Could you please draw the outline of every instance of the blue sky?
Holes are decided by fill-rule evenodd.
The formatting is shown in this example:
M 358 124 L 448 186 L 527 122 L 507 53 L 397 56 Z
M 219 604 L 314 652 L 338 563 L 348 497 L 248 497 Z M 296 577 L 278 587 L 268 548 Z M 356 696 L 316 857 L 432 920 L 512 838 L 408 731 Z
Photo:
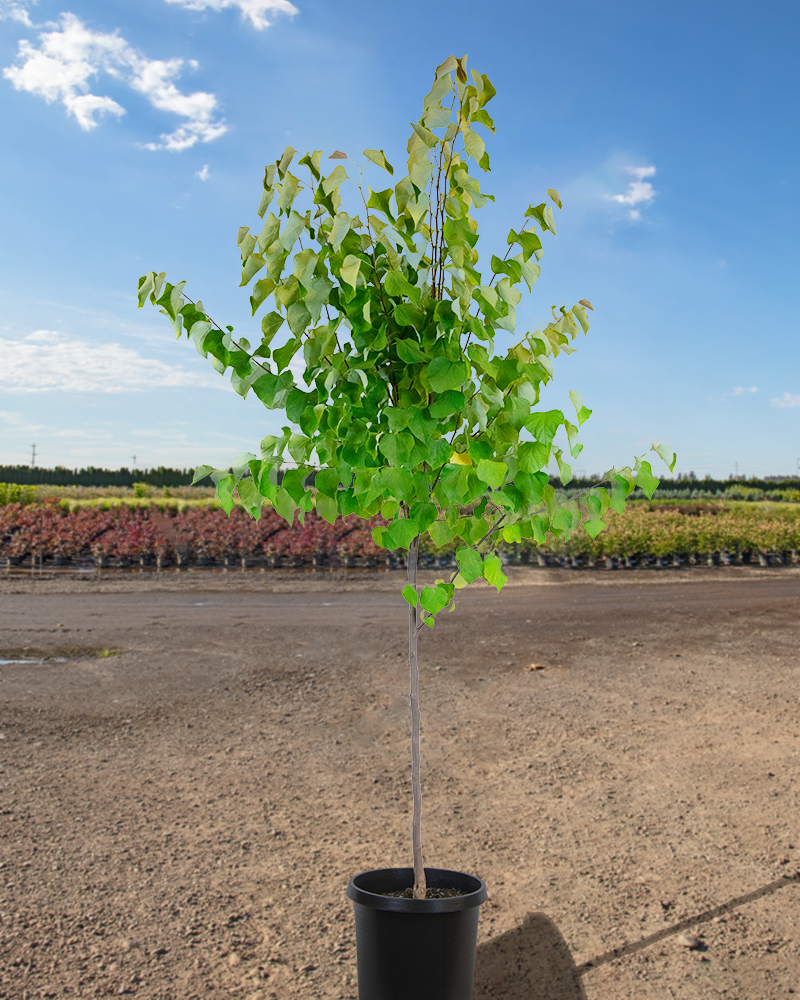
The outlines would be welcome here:
M 627 463 L 659 437 L 679 452 L 677 471 L 711 475 L 791 473 L 800 458 L 800 354 L 795 293 L 798 283 L 798 7 L 791 2 L 583 2 L 406 0 L 401 4 L 342 0 L 0 0 L 0 97 L 5 153 L 0 161 L 3 236 L 0 250 L 0 464 L 28 462 L 35 442 L 38 465 L 140 465 L 227 464 L 282 422 L 253 398 L 242 400 L 154 309 L 136 310 L 136 279 L 151 268 L 187 282 L 187 295 L 201 298 L 214 318 L 245 335 L 256 327 L 239 284 L 238 226 L 255 224 L 263 167 L 284 150 L 384 148 L 393 163 L 402 164 L 410 120 L 418 117 L 436 65 L 452 52 L 489 76 L 498 92 L 491 109 L 499 132 L 489 142 L 493 170 L 482 186 L 497 198 L 480 213 L 484 254 L 553 186 L 563 197 L 556 240 L 547 241 L 540 282 L 517 311 L 519 332 L 545 324 L 550 306 L 589 298 L 595 307 L 592 328 L 575 355 L 559 358 L 547 405 L 566 405 L 568 389 L 578 389 L 595 413 L 583 429 L 584 452 L 574 469 L 588 473 Z

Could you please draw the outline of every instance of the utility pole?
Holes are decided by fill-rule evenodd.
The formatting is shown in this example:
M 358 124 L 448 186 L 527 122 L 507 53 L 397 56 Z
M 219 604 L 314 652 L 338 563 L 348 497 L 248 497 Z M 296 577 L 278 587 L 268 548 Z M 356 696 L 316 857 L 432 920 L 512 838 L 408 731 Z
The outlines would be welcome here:
M 738 481 L 738 462 L 739 461 L 735 462 L 735 476 Z
M 36 445 L 34 444 L 32 445 L 32 449 L 31 468 L 35 467 L 36 461 Z
M 132 455 L 133 465 L 135 469 L 137 457 L 134 453 L 133 457 Z

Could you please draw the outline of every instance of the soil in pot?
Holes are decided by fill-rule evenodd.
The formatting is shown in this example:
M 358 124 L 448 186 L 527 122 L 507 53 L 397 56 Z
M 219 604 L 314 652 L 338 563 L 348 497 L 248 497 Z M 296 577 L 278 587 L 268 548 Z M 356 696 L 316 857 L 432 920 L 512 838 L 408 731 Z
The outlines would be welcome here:
M 455 887 L 426 887 L 426 899 L 436 899 L 457 897 L 465 894 L 463 890 Z M 396 890 L 378 893 L 380 895 L 389 897 L 413 899 L 413 887 L 408 887 L 401 890 Z

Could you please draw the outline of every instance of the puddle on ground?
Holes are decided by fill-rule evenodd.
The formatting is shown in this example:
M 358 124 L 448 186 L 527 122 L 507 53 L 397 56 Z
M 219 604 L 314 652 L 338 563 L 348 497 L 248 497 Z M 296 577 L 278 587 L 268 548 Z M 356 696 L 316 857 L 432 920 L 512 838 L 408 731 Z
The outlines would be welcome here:
M 60 663 L 68 662 L 67 658 L 50 658 L 48 659 L 0 659 L 0 665 L 25 664 Z

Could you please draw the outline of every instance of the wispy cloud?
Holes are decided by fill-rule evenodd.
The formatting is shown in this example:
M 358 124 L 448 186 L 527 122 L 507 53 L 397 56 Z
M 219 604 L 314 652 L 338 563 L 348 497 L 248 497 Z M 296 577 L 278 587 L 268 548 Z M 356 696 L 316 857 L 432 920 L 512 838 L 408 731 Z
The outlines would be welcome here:
M 75 14 L 63 13 L 59 25 L 48 25 L 53 29 L 40 33 L 38 47 L 27 40 L 20 41 L 16 65 L 3 69 L 3 74 L 18 91 L 25 91 L 43 98 L 47 103 L 60 102 L 86 132 L 94 129 L 105 114 L 120 118 L 127 110 L 110 97 L 90 93 L 90 82 L 101 73 L 105 73 L 145 97 L 154 108 L 185 118 L 185 123 L 171 133 L 161 134 L 159 142 L 144 143 L 144 148 L 179 151 L 190 148 L 198 142 L 209 142 L 223 135 L 229 129 L 217 115 L 219 103 L 213 94 L 202 92 L 183 94 L 173 83 L 186 65 L 193 70 L 199 65 L 193 59 L 149 60 L 117 34 L 92 31 Z
M 644 166 L 640 167 L 626 167 L 627 172 L 637 178 L 629 183 L 627 191 L 623 194 L 606 195 L 607 200 L 631 207 L 629 215 L 632 220 L 637 221 L 641 218 L 641 211 L 634 206 L 641 204 L 646 204 L 653 200 L 657 192 L 653 188 L 651 183 L 644 178 L 656 175 L 656 166 Z
M 800 395 L 785 392 L 782 397 L 774 398 L 772 399 L 771 403 L 773 407 L 782 408 L 789 408 L 800 407 Z
M 204 182 L 208 180 L 210 175 L 208 166 L 206 163 L 200 170 L 196 172 L 195 176 Z
M 136 351 L 117 344 L 95 344 L 67 337 L 56 331 L 37 330 L 18 340 L 0 339 L 0 368 L 3 372 L 3 387 L 6 391 L 29 393 L 54 391 L 102 393 L 136 392 L 162 387 L 183 388 L 187 387 L 228 388 L 225 379 L 206 377 L 141 355 Z
M 239 8 L 242 18 L 247 18 L 256 30 L 264 30 L 273 22 L 266 16 L 284 14 L 291 17 L 300 12 L 289 0 L 166 0 L 166 2 L 180 5 L 188 9 L 200 11 L 209 10 L 219 11 L 225 8 Z
M 33 26 L 28 9 L 36 0 L 0 0 L 0 20 L 15 20 L 29 27 Z
M 755 393 L 759 390 L 756 386 L 746 387 L 738 386 L 733 389 L 733 396 L 741 396 L 747 394 Z

